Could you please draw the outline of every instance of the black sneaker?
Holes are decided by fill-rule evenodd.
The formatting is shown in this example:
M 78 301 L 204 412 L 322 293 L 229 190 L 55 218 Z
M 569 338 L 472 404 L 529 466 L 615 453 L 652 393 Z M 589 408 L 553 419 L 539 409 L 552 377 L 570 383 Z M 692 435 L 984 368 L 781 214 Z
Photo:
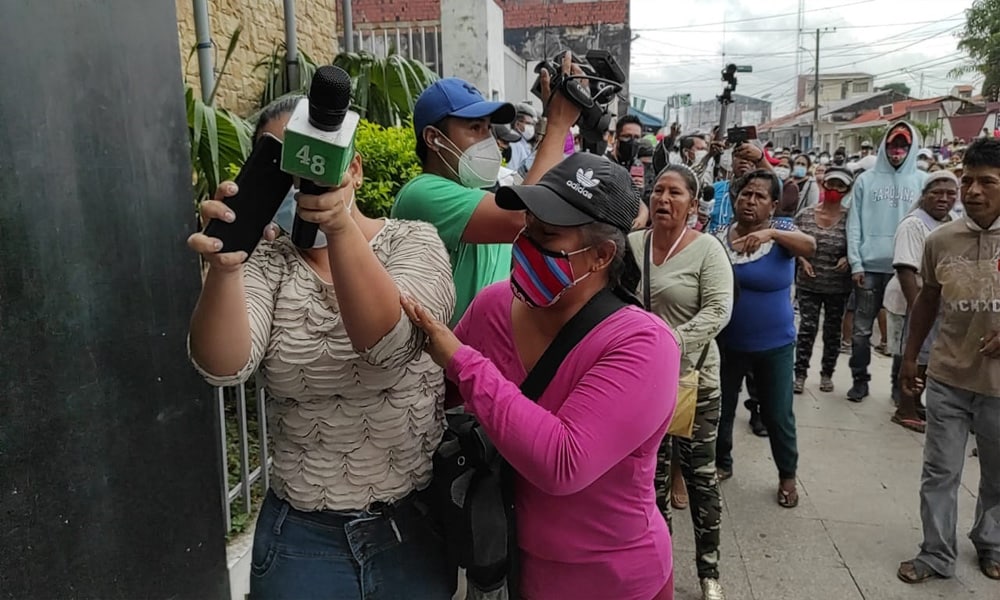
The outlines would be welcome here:
M 860 402 L 869 395 L 869 386 L 867 381 L 855 381 L 852 387 L 847 394 L 847 399 L 853 402 Z
M 750 411 L 750 418 L 749 422 L 752 432 L 759 437 L 767 437 L 768 433 L 759 412 L 759 405 L 752 400 L 747 400 L 744 404 Z

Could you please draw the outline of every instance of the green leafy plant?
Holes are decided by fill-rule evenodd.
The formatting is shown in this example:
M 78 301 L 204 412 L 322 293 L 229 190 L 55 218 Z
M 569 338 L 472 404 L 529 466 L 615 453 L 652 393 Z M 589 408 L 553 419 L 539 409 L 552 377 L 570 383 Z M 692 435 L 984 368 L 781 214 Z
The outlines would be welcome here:
M 227 178 L 227 169 L 233 164 L 242 165 L 252 147 L 252 129 L 249 123 L 230 111 L 215 106 L 214 101 L 229 62 L 238 44 L 242 29 L 239 25 L 230 36 L 226 52 L 207 102 L 188 85 L 185 90 L 187 120 L 193 170 L 192 177 L 194 200 L 196 204 L 210 196 L 222 181 Z M 188 61 L 194 56 L 196 49 L 192 49 Z
M 936 133 L 941 130 L 942 124 L 940 121 L 934 121 L 929 123 L 913 122 L 913 126 L 917 129 L 920 134 L 924 144 L 930 143 Z
M 304 51 L 298 50 L 298 76 L 297 81 L 289 81 L 286 62 L 286 46 L 284 42 L 279 42 L 274 47 L 271 54 L 260 60 L 254 67 L 254 72 L 264 69 L 264 88 L 261 94 L 259 106 L 262 109 L 277 99 L 290 94 L 304 93 L 307 89 L 317 68 L 316 62 Z
M 870 127 L 860 130 L 857 135 L 862 141 L 866 140 L 872 143 L 877 148 L 889 128 L 885 125 L 878 126 Z
M 230 165 L 242 165 L 252 147 L 252 129 L 249 123 L 228 110 L 205 104 L 194 92 L 193 88 L 187 85 L 186 92 L 187 119 L 191 149 L 191 157 L 193 168 L 193 196 L 196 203 L 210 196 L 221 182 L 230 176 Z
M 393 54 L 385 58 L 379 58 L 367 52 L 355 53 L 341 53 L 335 57 L 333 64 L 345 70 L 352 77 L 352 94 L 353 106 L 363 119 L 388 127 L 401 125 L 411 114 L 417 98 L 423 90 L 436 80 L 437 76 L 420 61 Z
M 388 216 L 396 194 L 403 184 L 421 173 L 421 165 L 415 151 L 415 136 L 412 125 L 408 122 L 399 127 L 384 127 L 376 123 L 362 120 L 359 125 L 355 141 L 356 149 L 362 157 L 364 173 L 364 183 L 358 191 L 356 201 L 361 209 L 367 216 L 376 218 Z

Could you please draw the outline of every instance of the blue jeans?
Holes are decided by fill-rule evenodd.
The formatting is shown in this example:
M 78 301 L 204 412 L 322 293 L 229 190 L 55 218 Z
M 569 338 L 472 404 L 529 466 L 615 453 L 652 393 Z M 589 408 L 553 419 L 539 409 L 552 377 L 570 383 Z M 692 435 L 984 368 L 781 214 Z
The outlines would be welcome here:
M 849 364 L 855 382 L 870 382 L 870 375 L 868 370 L 871 360 L 871 338 L 875 321 L 882 308 L 885 289 L 889 281 L 892 277 L 892 273 L 865 273 L 863 285 L 854 289 L 856 304 L 854 315 L 852 345 L 852 351 Z
M 396 600 L 402 598 L 417 598 L 429 600 L 450 600 L 457 575 L 449 570 L 444 541 L 436 531 L 427 507 L 413 494 L 397 504 L 391 518 L 364 513 L 312 512 L 298 511 L 269 491 L 261 509 L 257 522 L 252 553 L 250 600 Z

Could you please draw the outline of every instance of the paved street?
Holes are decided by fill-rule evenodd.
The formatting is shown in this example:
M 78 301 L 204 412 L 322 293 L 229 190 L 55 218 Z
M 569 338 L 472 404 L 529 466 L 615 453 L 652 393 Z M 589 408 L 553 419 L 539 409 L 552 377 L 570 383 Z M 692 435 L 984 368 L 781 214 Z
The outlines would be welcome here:
M 923 437 L 890 423 L 889 359 L 873 353 L 872 396 L 859 406 L 844 399 L 851 380 L 846 355 L 841 355 L 835 380 L 836 391 L 829 394 L 818 392 L 819 341 L 805 395 L 795 397 L 799 445 L 799 507 L 791 511 L 775 504 L 777 480 L 766 439 L 753 436 L 747 425 L 747 412 L 741 407 L 736 420 L 735 476 L 722 484 L 724 501 L 721 574 L 729 600 L 917 600 L 947 598 L 1000 599 L 1000 582 L 990 581 L 977 570 L 975 551 L 966 535 L 971 526 L 979 474 L 978 459 L 968 457 L 960 496 L 959 529 L 960 558 L 956 578 L 909 586 L 896 579 L 897 564 L 916 555 L 920 538 L 918 493 Z M 674 522 L 677 600 L 699 599 L 690 512 L 677 511 Z

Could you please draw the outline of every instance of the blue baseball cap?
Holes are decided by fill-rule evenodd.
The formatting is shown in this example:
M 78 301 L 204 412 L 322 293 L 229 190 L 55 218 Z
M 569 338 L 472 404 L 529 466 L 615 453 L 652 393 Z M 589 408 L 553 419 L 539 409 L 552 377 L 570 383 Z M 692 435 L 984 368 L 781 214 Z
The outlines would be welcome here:
M 512 103 L 486 101 L 476 87 L 464 80 L 457 78 L 444 78 L 436 81 L 421 93 L 415 104 L 413 114 L 414 128 L 418 138 L 426 127 L 434 124 L 447 117 L 474 119 L 489 117 L 492 123 L 512 123 L 516 117 L 515 108 Z

